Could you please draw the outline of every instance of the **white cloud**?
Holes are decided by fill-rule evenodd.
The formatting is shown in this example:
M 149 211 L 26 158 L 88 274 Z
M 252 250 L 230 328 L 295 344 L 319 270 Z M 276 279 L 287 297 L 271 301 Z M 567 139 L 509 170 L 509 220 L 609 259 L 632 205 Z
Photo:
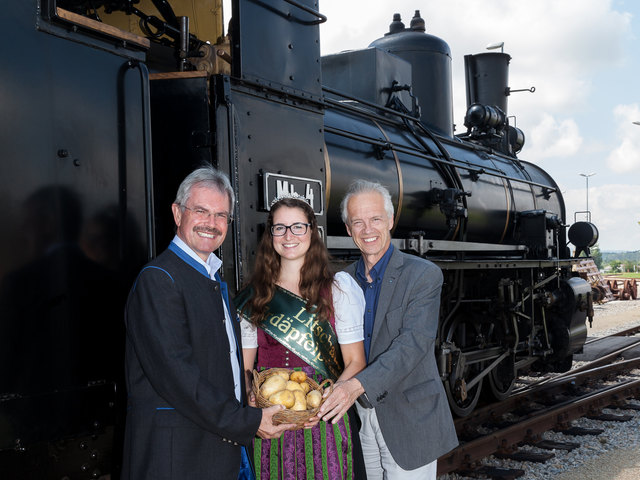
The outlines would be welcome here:
M 464 55 L 486 52 L 486 44 L 505 41 L 505 52 L 511 55 L 509 85 L 515 89 L 536 87 L 536 93 L 513 93 L 509 98 L 509 114 L 517 116 L 517 126 L 525 132 L 526 142 L 521 159 L 540 164 L 567 192 L 567 222 L 573 222 L 574 212 L 585 210 L 584 178 L 578 176 L 579 172 L 600 172 L 590 183 L 589 206 L 600 232 L 600 246 L 604 249 L 640 249 L 640 206 L 637 186 L 621 184 L 639 181 L 631 175 L 621 178 L 612 177 L 611 172 L 618 168 L 631 168 L 623 162 L 636 157 L 624 151 L 640 152 L 640 145 L 629 140 L 640 139 L 640 127 L 627 122 L 627 130 L 622 129 L 623 119 L 618 117 L 616 130 L 622 134 L 617 141 L 607 135 L 613 129 L 606 113 L 612 111 L 611 102 L 623 85 L 610 86 L 613 90 L 603 90 L 602 75 L 630 75 L 621 68 L 638 59 L 626 57 L 625 46 L 634 41 L 630 14 L 623 11 L 636 7 L 609 0 L 538 0 L 534 2 L 453 0 L 438 2 L 363 0 L 320 0 L 319 9 L 330 18 L 321 28 L 322 53 L 362 48 L 387 32 L 393 13 L 400 13 L 407 26 L 416 8 L 420 8 L 429 33 L 444 39 L 450 45 L 452 56 L 454 122 L 458 124 L 457 132 L 465 131 L 462 122 L 466 108 L 464 77 Z M 602 170 L 603 161 L 613 150 L 610 168 L 608 173 Z M 633 120 L 640 121 L 640 113 Z
M 607 158 L 607 164 L 614 172 L 619 173 L 637 172 L 640 167 L 640 126 L 631 123 L 635 121 L 640 121 L 640 108 L 637 103 L 629 105 L 617 105 L 614 110 L 614 115 L 617 126 L 619 145 L 610 154 Z
M 640 249 L 640 197 L 638 193 L 640 186 L 636 180 L 636 185 L 614 184 L 595 186 L 591 182 L 589 190 L 589 208 L 592 214 L 591 219 L 598 229 L 600 237 L 598 242 L 602 250 L 619 250 L 634 251 Z M 566 205 L 568 223 L 573 223 L 574 211 L 585 211 L 586 199 L 586 188 L 570 190 L 564 193 Z M 585 220 L 584 216 L 580 214 L 576 220 Z
M 320 28 L 321 52 L 325 54 L 351 49 L 362 49 L 387 32 L 394 13 L 401 13 L 403 21 L 408 25 L 415 9 L 420 9 L 429 33 L 447 41 L 452 51 L 454 118 L 460 134 L 466 106 L 464 76 L 464 55 L 486 52 L 485 45 L 504 40 L 506 53 L 511 55 L 509 82 L 511 89 L 536 87 L 536 93 L 513 93 L 509 98 L 509 114 L 517 116 L 517 126 L 525 132 L 526 142 L 521 159 L 539 163 L 566 191 L 567 221 L 572 223 L 574 211 L 585 210 L 584 179 L 578 176 L 579 172 L 599 172 L 590 182 L 589 206 L 593 212 L 593 220 L 600 230 L 600 247 L 606 250 L 620 249 L 635 250 L 640 248 L 640 212 L 637 171 L 640 166 L 640 128 L 630 121 L 640 121 L 639 103 L 616 108 L 613 120 L 610 116 L 616 103 L 640 102 L 640 98 L 628 79 L 638 78 L 636 50 L 627 47 L 638 42 L 633 35 L 630 11 L 639 11 L 635 2 L 604 0 L 538 0 L 534 2 L 458 0 L 430 2 L 419 0 L 319 0 L 319 10 L 329 18 Z M 614 129 L 618 137 L 610 137 Z
M 512 56 L 509 85 L 515 89 L 536 87 L 536 93 L 514 93 L 509 98 L 509 113 L 518 115 L 518 126 L 527 132 L 536 124 L 541 122 L 541 112 L 565 116 L 589 108 L 588 99 L 593 94 L 592 75 L 603 68 L 612 68 L 624 61 L 623 46 L 630 36 L 631 14 L 617 12 L 609 0 L 538 0 L 534 2 L 515 2 L 511 0 L 493 0 L 489 3 L 466 0 L 451 0 L 447 2 L 416 2 L 412 0 L 397 0 L 391 3 L 382 0 L 356 1 L 320 0 L 320 10 L 328 16 L 328 21 L 321 26 L 321 45 L 323 53 L 332 53 L 348 49 L 364 48 L 372 41 L 383 36 L 387 32 L 394 13 L 401 13 L 403 22 L 408 25 L 416 7 L 420 9 L 429 33 L 440 37 L 449 43 L 452 54 L 454 109 L 454 121 L 461 126 L 465 110 L 464 55 L 485 52 L 486 45 L 499 41 L 505 41 L 505 52 Z
M 526 159 L 533 162 L 538 162 L 543 159 L 551 157 L 567 157 L 575 155 L 579 150 L 583 142 L 578 126 L 573 119 L 569 119 L 557 120 L 549 114 L 543 114 L 541 122 L 532 129 L 527 141 Z

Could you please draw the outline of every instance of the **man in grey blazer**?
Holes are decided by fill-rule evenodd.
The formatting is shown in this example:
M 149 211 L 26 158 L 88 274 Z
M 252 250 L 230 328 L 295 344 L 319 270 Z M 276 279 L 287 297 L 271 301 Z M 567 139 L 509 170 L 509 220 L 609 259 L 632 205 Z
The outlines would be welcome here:
M 362 421 L 360 435 L 368 479 L 436 479 L 437 458 L 455 447 L 458 443 L 453 422 L 435 360 L 434 347 L 437 333 L 440 298 L 443 277 L 439 268 L 431 262 L 399 251 L 390 244 L 394 215 L 390 194 L 382 185 L 358 179 L 350 187 L 341 205 L 342 217 L 348 232 L 362 253 L 361 258 L 346 269 L 360 284 L 365 294 L 365 349 L 369 366 L 350 380 L 336 384 L 332 393 L 318 412 L 325 421 L 338 418 L 360 397 L 357 407 Z

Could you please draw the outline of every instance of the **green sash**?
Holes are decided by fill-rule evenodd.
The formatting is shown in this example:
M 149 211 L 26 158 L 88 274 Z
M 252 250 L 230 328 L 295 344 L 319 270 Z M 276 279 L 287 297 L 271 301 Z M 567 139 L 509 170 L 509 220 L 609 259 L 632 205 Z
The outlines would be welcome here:
M 300 297 L 276 285 L 275 295 L 267 307 L 267 313 L 260 327 L 281 344 L 293 352 L 326 378 L 336 380 L 344 368 L 341 353 L 336 334 L 329 321 L 317 321 L 315 313 L 309 313 L 306 309 L 306 302 Z M 250 312 L 245 311 L 244 307 L 252 294 L 252 289 L 248 287 L 241 291 L 233 301 L 245 319 L 250 320 Z

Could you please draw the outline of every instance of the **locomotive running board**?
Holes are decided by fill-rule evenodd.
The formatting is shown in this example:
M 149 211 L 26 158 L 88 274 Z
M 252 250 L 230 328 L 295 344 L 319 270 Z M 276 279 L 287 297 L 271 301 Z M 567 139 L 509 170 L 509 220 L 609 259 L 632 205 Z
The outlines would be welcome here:
M 524 245 L 506 245 L 486 243 L 462 242 L 455 241 L 418 239 L 392 239 L 393 245 L 401 250 L 410 250 L 415 251 L 421 254 L 430 251 L 472 252 L 525 252 L 529 249 Z M 356 248 L 351 237 L 331 236 L 327 236 L 327 247 L 330 249 L 352 249 Z

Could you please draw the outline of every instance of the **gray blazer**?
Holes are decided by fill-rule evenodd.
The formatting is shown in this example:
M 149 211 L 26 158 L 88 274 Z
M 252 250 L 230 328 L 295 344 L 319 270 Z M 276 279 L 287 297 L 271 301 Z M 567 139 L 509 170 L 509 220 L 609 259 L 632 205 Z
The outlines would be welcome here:
M 441 270 L 433 263 L 394 249 L 384 275 L 372 335 L 368 366 L 355 376 L 361 383 L 371 404 L 375 409 L 384 439 L 396 463 L 405 470 L 412 470 L 427 464 L 454 448 L 458 443 L 453 421 L 435 360 L 434 349 L 438 326 L 440 298 L 443 276 Z M 355 278 L 356 262 L 345 269 Z

